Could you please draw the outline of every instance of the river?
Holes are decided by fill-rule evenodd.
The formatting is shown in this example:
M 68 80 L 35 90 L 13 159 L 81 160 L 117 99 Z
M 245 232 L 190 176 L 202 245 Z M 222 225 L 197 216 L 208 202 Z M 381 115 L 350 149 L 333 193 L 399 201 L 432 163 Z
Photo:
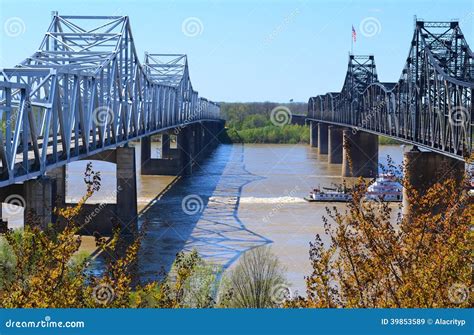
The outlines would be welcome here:
M 286 274 L 292 290 L 304 293 L 305 289 L 304 277 L 311 273 L 309 258 L 309 242 L 313 241 L 316 234 L 324 234 L 322 216 L 326 214 L 325 204 L 307 203 L 303 199 L 314 186 L 342 182 L 341 165 L 327 165 L 327 156 L 318 156 L 317 150 L 306 145 L 235 144 L 231 145 L 220 145 L 207 159 L 203 161 L 192 176 L 176 179 L 164 176 L 138 176 L 138 192 L 140 215 L 139 224 L 147 223 L 139 257 L 139 274 L 141 282 L 160 279 L 169 269 L 177 252 L 196 249 L 205 260 L 231 268 L 245 251 L 263 245 L 270 245 L 286 269 Z M 104 200 L 105 195 L 115 188 L 114 165 L 101 162 L 94 162 L 94 168 L 101 171 L 103 178 L 103 187 L 93 200 L 98 202 Z M 72 201 L 78 198 L 83 190 L 79 186 L 85 162 L 72 164 L 68 169 L 68 199 Z M 379 146 L 379 162 L 384 163 L 389 154 L 398 165 L 402 159 L 402 148 L 398 146 Z M 136 150 L 138 163 L 140 150 Z M 162 192 L 171 182 L 172 184 L 166 191 Z M 345 205 L 340 203 L 339 208 L 343 209 Z

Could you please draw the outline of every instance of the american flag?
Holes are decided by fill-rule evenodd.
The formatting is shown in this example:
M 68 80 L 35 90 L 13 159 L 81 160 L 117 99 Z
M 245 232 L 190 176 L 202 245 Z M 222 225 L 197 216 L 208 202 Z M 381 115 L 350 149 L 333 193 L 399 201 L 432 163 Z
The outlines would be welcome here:
M 356 32 L 354 27 L 352 25 L 352 37 L 354 42 L 356 42 Z

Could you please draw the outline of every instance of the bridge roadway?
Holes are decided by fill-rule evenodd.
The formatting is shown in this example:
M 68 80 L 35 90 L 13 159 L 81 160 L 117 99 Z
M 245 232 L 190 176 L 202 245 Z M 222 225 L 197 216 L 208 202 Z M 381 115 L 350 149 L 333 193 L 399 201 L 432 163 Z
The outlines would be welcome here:
M 65 164 L 82 159 L 102 159 L 117 163 L 117 204 L 114 210 L 124 232 L 134 232 L 136 228 L 136 191 L 134 149 L 127 146 L 130 141 L 142 141 L 142 174 L 190 174 L 196 162 L 218 144 L 217 137 L 224 127 L 224 121 L 220 119 L 220 108 L 218 104 L 199 96 L 191 84 L 187 56 L 180 54 L 159 54 L 146 52 L 142 63 L 137 55 L 129 18 L 125 16 L 65 16 L 53 11 L 51 23 L 37 51 L 15 67 L 1 70 L 0 93 L 1 126 L 0 131 L 0 201 L 25 206 L 25 215 L 33 215 L 42 226 L 54 221 L 53 208 L 57 205 L 63 205 L 65 200 Z M 161 134 L 164 154 L 160 160 L 152 159 L 150 153 L 151 136 Z M 169 149 L 170 135 L 176 136 L 178 149 Z

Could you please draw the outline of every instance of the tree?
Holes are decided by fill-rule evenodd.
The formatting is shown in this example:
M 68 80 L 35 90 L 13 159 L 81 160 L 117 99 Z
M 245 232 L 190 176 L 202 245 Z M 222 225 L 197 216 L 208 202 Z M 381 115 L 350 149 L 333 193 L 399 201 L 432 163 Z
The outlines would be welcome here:
M 278 307 L 288 297 L 289 293 L 288 285 L 284 276 L 284 269 L 281 265 L 278 259 L 271 251 L 270 247 L 262 246 L 251 250 L 245 253 L 228 277 L 224 282 L 224 287 L 220 302 L 221 307 L 244 308 L 265 308 Z
M 133 285 L 137 254 L 140 244 L 140 236 L 135 237 L 125 246 L 117 228 L 109 242 L 97 236 L 96 245 L 110 256 L 103 275 L 99 277 L 91 275 L 88 271 L 88 258 L 77 253 L 81 240 L 78 234 L 82 225 L 77 220 L 84 204 L 100 187 L 100 173 L 93 171 L 91 162 L 86 169 L 84 180 L 87 185 L 87 193 L 77 205 L 56 210 L 66 226 L 60 230 L 51 225 L 44 231 L 34 224 L 34 218 L 27 218 L 24 231 L 7 231 L 0 246 L 0 268 L 1 272 L 0 291 L 0 308 L 57 308 L 138 307 L 167 307 L 171 308 L 190 307 L 212 307 L 217 271 L 215 267 L 205 264 L 195 251 L 189 254 L 179 253 L 173 267 L 172 274 L 161 283 L 152 282 L 143 286 Z
M 286 307 L 323 307 L 327 308 L 342 307 L 355 308 L 359 307 L 372 308 L 386 307 L 409 308 L 461 307 L 473 306 L 470 299 L 470 288 L 472 284 L 472 243 L 471 221 L 474 210 L 472 200 L 453 177 L 432 186 L 423 196 L 419 196 L 406 182 L 402 181 L 414 203 L 415 212 L 409 216 L 398 216 L 395 224 L 391 223 L 392 208 L 385 202 L 364 203 L 363 198 L 367 185 L 361 178 L 353 191 L 353 199 L 348 205 L 346 213 L 339 212 L 335 207 L 327 210 L 329 218 L 325 218 L 325 232 L 330 239 L 327 247 L 322 241 L 321 236 L 317 235 L 314 243 L 310 243 L 310 255 L 313 271 L 306 279 L 307 297 L 299 297 L 287 302 Z
M 178 253 L 170 272 L 161 283 L 153 282 L 148 284 L 132 293 L 131 298 L 131 303 L 132 307 L 147 308 L 210 308 L 214 307 L 215 303 L 214 297 L 218 287 L 217 277 L 221 274 L 221 268 L 204 262 L 195 249 L 189 253 Z

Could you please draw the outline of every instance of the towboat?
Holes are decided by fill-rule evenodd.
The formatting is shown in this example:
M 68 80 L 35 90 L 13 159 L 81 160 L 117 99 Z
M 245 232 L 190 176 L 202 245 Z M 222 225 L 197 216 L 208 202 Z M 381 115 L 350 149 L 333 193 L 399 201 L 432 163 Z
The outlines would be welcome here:
M 339 187 L 337 188 L 322 188 L 326 190 L 321 190 L 317 188 L 312 191 L 309 196 L 304 198 L 307 202 L 349 202 L 352 198 L 351 194 L 346 191 L 348 190 L 344 187 Z
M 397 181 L 396 177 L 392 174 L 380 174 L 372 184 L 368 188 L 365 197 L 366 200 L 384 201 L 391 202 L 402 202 L 402 185 Z

